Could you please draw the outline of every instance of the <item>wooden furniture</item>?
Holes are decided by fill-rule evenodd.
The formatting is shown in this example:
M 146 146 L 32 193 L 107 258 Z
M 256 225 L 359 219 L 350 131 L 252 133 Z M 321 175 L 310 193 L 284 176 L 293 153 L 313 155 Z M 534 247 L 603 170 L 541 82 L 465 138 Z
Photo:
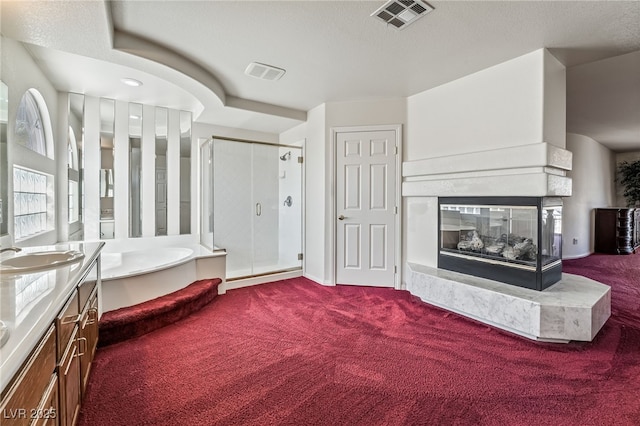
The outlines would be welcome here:
M 85 391 L 91 365 L 97 345 L 98 333 L 98 313 L 99 257 L 96 257 L 84 271 L 79 284 L 71 286 L 65 303 L 18 371 L 0 395 L 0 423 L 4 426 L 27 426 L 36 425 L 59 426 L 73 426 L 77 421 L 83 395 Z
M 635 252 L 640 246 L 640 208 L 615 208 L 597 208 L 595 214 L 595 251 L 600 253 L 619 254 L 630 254 Z

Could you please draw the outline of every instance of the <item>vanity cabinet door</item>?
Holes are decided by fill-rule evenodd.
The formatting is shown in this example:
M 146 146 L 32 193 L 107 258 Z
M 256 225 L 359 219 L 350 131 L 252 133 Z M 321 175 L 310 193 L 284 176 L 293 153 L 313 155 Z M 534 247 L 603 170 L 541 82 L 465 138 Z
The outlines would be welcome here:
M 80 371 L 78 347 L 78 329 L 77 324 L 73 329 L 69 340 L 59 364 L 58 370 L 60 405 L 60 416 L 59 420 L 61 426 L 72 426 L 76 423 L 80 407 Z
M 98 335 L 98 296 L 97 289 L 94 289 L 83 310 L 81 318 L 80 341 L 80 366 L 82 382 L 81 387 L 82 399 L 84 397 L 91 367 L 97 347 Z
M 57 374 L 53 374 L 46 391 L 41 405 L 37 412 L 36 419 L 33 426 L 59 426 L 59 405 L 58 382 L 58 378 Z
M 25 364 L 23 368 L 0 402 L 0 417 L 2 426 L 18 426 L 29 425 L 40 416 L 38 409 L 44 404 L 43 397 L 50 381 L 51 375 L 55 369 L 56 353 L 55 330 L 53 326 L 49 329 Z
M 60 410 L 59 423 L 62 426 L 73 426 L 77 418 L 80 405 L 80 372 L 78 346 L 78 340 L 80 315 L 78 306 L 79 302 L 78 292 L 74 288 L 74 291 L 56 319 L 57 340 L 58 354 L 58 370 Z

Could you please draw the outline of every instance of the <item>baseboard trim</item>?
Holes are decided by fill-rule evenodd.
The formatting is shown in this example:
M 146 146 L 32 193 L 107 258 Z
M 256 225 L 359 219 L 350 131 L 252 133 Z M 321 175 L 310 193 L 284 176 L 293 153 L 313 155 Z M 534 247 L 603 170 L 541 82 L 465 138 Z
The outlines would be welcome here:
M 296 271 L 291 271 L 271 274 L 248 278 L 229 281 L 227 281 L 221 284 L 224 288 L 225 292 L 229 290 L 252 286 L 276 281 L 299 277 L 302 276 L 302 270 L 294 270 Z
M 587 252 L 587 253 L 580 254 L 567 256 L 563 256 L 562 260 L 570 260 L 582 258 L 586 257 L 594 253 L 590 252 Z
M 304 273 L 303 276 L 308 279 L 320 285 L 327 286 L 334 286 L 334 284 L 333 284 L 328 281 L 326 281 L 314 276 L 307 273 Z

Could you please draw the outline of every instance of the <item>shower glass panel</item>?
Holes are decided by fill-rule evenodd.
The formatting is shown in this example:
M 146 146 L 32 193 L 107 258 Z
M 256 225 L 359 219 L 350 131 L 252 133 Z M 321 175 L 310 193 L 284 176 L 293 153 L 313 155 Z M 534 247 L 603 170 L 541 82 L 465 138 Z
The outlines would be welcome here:
M 301 151 L 300 147 L 253 143 L 214 139 L 212 160 L 213 192 L 213 246 L 227 250 L 227 279 L 231 279 L 297 269 L 301 268 L 301 243 L 302 187 L 301 183 L 302 167 L 298 160 Z M 203 218 L 208 216 L 208 212 L 203 212 Z

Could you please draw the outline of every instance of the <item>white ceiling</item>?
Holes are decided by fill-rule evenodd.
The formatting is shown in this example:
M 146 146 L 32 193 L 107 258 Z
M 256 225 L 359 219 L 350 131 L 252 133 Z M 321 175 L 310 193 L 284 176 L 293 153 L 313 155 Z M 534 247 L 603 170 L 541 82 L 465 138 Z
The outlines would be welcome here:
M 384 1 L 122 1 L 107 3 L 100 1 L 2 2 L 2 34 L 33 45 L 31 51 L 59 89 L 87 93 L 103 91 L 100 95 L 192 110 L 199 122 L 278 133 L 303 121 L 305 112 L 324 102 L 406 97 L 545 46 L 568 67 L 568 130 L 583 133 L 617 150 L 640 149 L 640 124 L 636 113 L 640 90 L 636 75 L 640 75 L 637 59 L 606 59 L 640 50 L 640 1 L 615 2 L 601 1 L 495 1 L 432 1 L 435 10 L 401 32 L 369 17 Z M 277 82 L 257 80 L 242 73 L 252 60 L 287 69 L 285 76 Z M 147 94 L 123 91 L 117 82 L 125 72 L 154 86 Z M 152 103 L 139 98 L 146 96 L 156 97 Z M 606 84 L 609 90 L 594 90 Z

